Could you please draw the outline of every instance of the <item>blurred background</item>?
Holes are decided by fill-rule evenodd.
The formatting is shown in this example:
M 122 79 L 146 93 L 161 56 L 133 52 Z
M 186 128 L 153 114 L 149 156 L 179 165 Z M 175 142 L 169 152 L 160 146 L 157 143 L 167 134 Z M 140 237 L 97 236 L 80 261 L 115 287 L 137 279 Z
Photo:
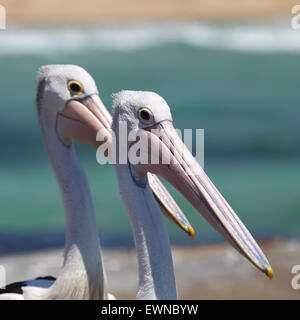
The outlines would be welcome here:
M 0 254 L 63 247 L 65 222 L 59 189 L 43 146 L 34 103 L 36 75 L 40 66 L 46 64 L 76 64 L 82 66 L 95 78 L 102 100 L 111 111 L 111 93 L 126 89 L 155 91 L 164 97 L 172 109 L 175 127 L 182 129 L 205 128 L 205 169 L 207 173 L 255 237 L 260 240 L 275 238 L 298 239 L 300 226 L 300 172 L 299 125 L 300 113 L 299 100 L 300 32 L 291 28 L 291 8 L 294 2 L 285 0 L 239 1 L 206 1 L 202 0 L 172 1 L 105 0 L 71 1 L 1 0 L 7 11 L 7 29 L 0 32 L 0 216 Z M 106 248 L 134 247 L 130 225 L 119 196 L 114 167 L 97 165 L 94 150 L 87 146 L 76 144 L 77 153 L 86 172 L 93 195 L 102 246 Z M 166 220 L 172 244 L 190 246 L 224 241 L 173 187 L 167 186 L 194 227 L 196 234 L 194 239 L 190 239 L 174 225 Z

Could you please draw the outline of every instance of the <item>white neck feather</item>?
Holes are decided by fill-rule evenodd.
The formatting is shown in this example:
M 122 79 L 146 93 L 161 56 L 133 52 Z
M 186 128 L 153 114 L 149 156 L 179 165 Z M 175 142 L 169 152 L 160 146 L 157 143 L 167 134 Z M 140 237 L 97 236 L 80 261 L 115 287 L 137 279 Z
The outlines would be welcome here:
M 73 146 L 65 147 L 59 139 L 55 129 L 56 125 L 56 119 L 46 114 L 48 108 L 43 108 L 43 113 L 40 117 L 41 127 L 43 134 L 44 142 L 60 188 L 66 216 L 66 240 L 63 266 L 53 286 L 48 290 L 46 299 L 104 299 L 104 272 L 102 261 L 97 226 L 89 187 L 84 173 L 77 159 Z
M 132 178 L 129 165 L 116 165 L 117 174 L 120 192 L 133 229 L 139 269 L 139 285 L 137 295 L 137 299 L 177 299 L 176 285 L 175 280 L 169 240 L 167 230 L 160 210 L 147 181 L 145 188 L 138 187 Z

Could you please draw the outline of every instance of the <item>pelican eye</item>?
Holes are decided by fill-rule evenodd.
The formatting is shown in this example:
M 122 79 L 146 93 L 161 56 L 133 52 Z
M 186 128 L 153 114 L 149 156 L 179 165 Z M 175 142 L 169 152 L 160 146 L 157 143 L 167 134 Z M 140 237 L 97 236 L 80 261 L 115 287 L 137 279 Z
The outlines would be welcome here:
M 147 108 L 143 107 L 138 110 L 138 116 L 140 121 L 145 124 L 151 124 L 153 121 L 154 117 L 152 112 Z
M 68 88 L 71 93 L 75 95 L 81 95 L 84 91 L 83 87 L 81 83 L 75 80 L 70 80 L 72 81 L 69 81 L 67 85 L 68 85 Z

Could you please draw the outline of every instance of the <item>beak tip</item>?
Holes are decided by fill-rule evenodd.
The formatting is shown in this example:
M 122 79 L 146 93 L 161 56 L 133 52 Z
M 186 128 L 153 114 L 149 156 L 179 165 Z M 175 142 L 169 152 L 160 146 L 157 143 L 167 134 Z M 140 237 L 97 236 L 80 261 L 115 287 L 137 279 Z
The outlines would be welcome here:
M 271 267 L 272 266 L 267 266 L 269 267 L 266 267 L 265 271 L 267 276 L 271 279 L 273 278 L 273 273 L 274 275 L 273 270 Z
M 192 226 L 189 226 L 188 229 L 189 236 L 192 238 L 194 238 L 195 234 L 195 232 Z

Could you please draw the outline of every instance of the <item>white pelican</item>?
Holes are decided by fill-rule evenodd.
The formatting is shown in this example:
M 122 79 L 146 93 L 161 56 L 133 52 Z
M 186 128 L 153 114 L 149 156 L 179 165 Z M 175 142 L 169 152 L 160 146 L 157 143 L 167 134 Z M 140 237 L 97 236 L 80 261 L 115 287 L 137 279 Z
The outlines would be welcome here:
M 273 274 L 270 264 L 251 235 L 196 161 L 180 139 L 172 125 L 172 118 L 169 107 L 163 98 L 152 92 L 122 91 L 114 96 L 114 111 L 112 128 L 116 134 L 116 146 L 117 156 L 116 169 L 121 195 L 133 229 L 138 260 L 139 274 L 139 285 L 137 293 L 137 299 L 176 299 L 177 295 L 169 240 L 161 213 L 150 188 L 146 173 L 150 172 L 161 175 L 177 188 L 186 198 L 231 245 L 271 278 Z M 119 121 L 127 123 L 128 132 L 132 130 L 138 130 L 140 139 L 144 138 L 149 147 L 146 152 L 147 159 L 151 159 L 154 150 L 160 150 L 159 157 L 160 164 L 132 164 L 128 159 L 129 151 L 135 153 L 139 139 L 128 145 L 126 150 L 127 158 L 127 164 L 118 164 L 119 136 Z M 163 164 L 162 159 L 171 159 L 171 164 Z M 139 145 L 140 153 L 145 152 Z
M 89 108 L 100 101 L 89 98 L 98 92 L 93 80 L 85 70 L 74 66 L 46 66 L 41 68 L 38 77 L 36 100 L 39 121 L 46 149 L 59 184 L 66 216 L 66 237 L 63 266 L 56 280 L 52 279 L 43 279 L 26 282 L 20 282 L 21 288 L 16 284 L 8 286 L 6 291 L 2 289 L 1 299 L 40 299 L 44 300 L 61 299 L 105 299 L 105 281 L 97 226 L 89 187 L 84 173 L 78 162 L 73 145 L 69 139 L 81 137 L 88 140 L 89 128 L 83 126 L 78 118 L 78 123 L 71 124 L 65 120 L 66 115 L 64 109 L 69 106 L 78 105 L 82 113 L 81 117 L 89 116 Z M 60 136 L 59 130 L 64 125 L 68 126 L 69 135 L 67 144 Z M 18 293 L 6 293 L 11 290 Z M 79 97 L 82 101 L 76 101 Z
M 63 266 L 56 280 L 51 277 L 40 278 L 33 280 L 14 283 L 0 291 L 0 299 L 44 299 L 94 299 L 115 298 L 105 291 L 105 277 L 95 216 L 89 187 L 84 173 L 77 159 L 72 141 L 72 137 L 81 142 L 87 142 L 94 146 L 100 145 L 96 140 L 96 134 L 100 127 L 104 136 L 108 136 L 112 118 L 99 97 L 97 88 L 93 79 L 85 70 L 80 67 L 71 65 L 50 65 L 41 68 L 38 77 L 36 100 L 39 121 L 45 145 L 61 191 L 66 217 L 66 237 Z M 153 192 L 159 201 L 164 213 L 169 215 L 177 224 L 193 237 L 193 229 L 174 201 L 163 186 L 155 176 L 151 176 Z

